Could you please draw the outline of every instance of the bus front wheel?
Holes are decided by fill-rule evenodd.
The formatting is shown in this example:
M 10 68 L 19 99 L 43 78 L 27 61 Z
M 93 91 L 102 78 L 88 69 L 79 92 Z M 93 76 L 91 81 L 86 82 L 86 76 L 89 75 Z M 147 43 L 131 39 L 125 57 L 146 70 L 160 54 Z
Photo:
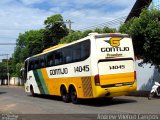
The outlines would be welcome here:
M 73 86 L 70 90 L 70 92 L 71 100 L 73 104 L 77 104 L 78 102 L 77 93 L 74 87 Z
M 63 85 L 60 90 L 61 95 L 62 99 L 65 103 L 68 103 L 69 101 L 69 94 L 67 92 L 65 87 Z

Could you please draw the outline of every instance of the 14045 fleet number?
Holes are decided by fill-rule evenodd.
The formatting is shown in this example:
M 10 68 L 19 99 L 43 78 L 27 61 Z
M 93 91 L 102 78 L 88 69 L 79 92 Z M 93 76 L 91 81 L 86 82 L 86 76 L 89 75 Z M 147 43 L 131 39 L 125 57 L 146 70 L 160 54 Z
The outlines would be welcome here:
M 110 71 L 111 70 L 113 70 L 116 69 L 114 70 L 119 69 L 125 69 L 125 65 L 116 65 L 112 66 L 109 66 Z
M 85 66 L 80 66 L 74 67 L 74 71 L 75 73 L 78 72 L 88 72 L 89 70 L 89 65 L 83 65 Z

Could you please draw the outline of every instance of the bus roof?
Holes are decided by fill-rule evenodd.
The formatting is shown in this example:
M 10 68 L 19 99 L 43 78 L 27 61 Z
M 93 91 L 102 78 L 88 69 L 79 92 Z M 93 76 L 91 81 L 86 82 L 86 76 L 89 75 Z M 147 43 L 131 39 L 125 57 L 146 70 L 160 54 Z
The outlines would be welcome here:
M 129 37 L 129 35 L 128 34 L 114 33 L 105 33 L 101 34 L 94 32 L 93 33 L 89 33 L 88 36 L 87 36 L 84 38 L 91 36 L 95 37 L 96 38 L 111 37 Z M 48 52 L 49 52 L 55 49 L 63 47 L 63 46 L 73 44 L 77 42 L 77 41 L 81 41 L 83 38 L 82 39 L 74 41 L 68 44 L 59 44 L 51 47 L 44 50 L 42 50 L 44 51 L 40 53 L 32 56 L 26 59 L 27 60 L 33 57 L 36 57 Z
M 129 35 L 128 34 L 116 33 L 106 33 L 102 34 L 94 33 L 90 33 L 87 35 L 91 36 L 95 36 L 93 37 L 97 38 L 110 37 L 129 37 Z
M 47 52 L 51 50 L 53 50 L 60 47 L 64 46 L 66 44 L 60 44 L 53 46 L 42 51 L 44 52 L 42 53 Z

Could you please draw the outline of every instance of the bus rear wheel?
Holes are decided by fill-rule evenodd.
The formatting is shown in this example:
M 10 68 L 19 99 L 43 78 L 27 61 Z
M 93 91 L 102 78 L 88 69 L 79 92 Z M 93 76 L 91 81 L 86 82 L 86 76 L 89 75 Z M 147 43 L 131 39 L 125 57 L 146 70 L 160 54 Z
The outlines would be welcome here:
M 65 103 L 68 103 L 70 99 L 69 96 L 69 94 L 68 94 L 66 89 L 63 85 L 60 90 L 61 95 L 62 99 Z
M 73 104 L 77 104 L 78 102 L 77 93 L 74 87 L 73 86 L 70 90 L 70 92 L 71 100 Z

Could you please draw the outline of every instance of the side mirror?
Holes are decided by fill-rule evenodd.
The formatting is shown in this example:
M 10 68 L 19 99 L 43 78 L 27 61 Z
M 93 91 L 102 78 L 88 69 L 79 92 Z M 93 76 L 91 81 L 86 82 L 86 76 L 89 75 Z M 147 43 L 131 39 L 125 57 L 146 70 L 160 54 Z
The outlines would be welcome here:
M 25 70 L 24 68 L 21 68 L 20 73 L 20 77 L 23 78 L 24 78 L 24 74 Z

